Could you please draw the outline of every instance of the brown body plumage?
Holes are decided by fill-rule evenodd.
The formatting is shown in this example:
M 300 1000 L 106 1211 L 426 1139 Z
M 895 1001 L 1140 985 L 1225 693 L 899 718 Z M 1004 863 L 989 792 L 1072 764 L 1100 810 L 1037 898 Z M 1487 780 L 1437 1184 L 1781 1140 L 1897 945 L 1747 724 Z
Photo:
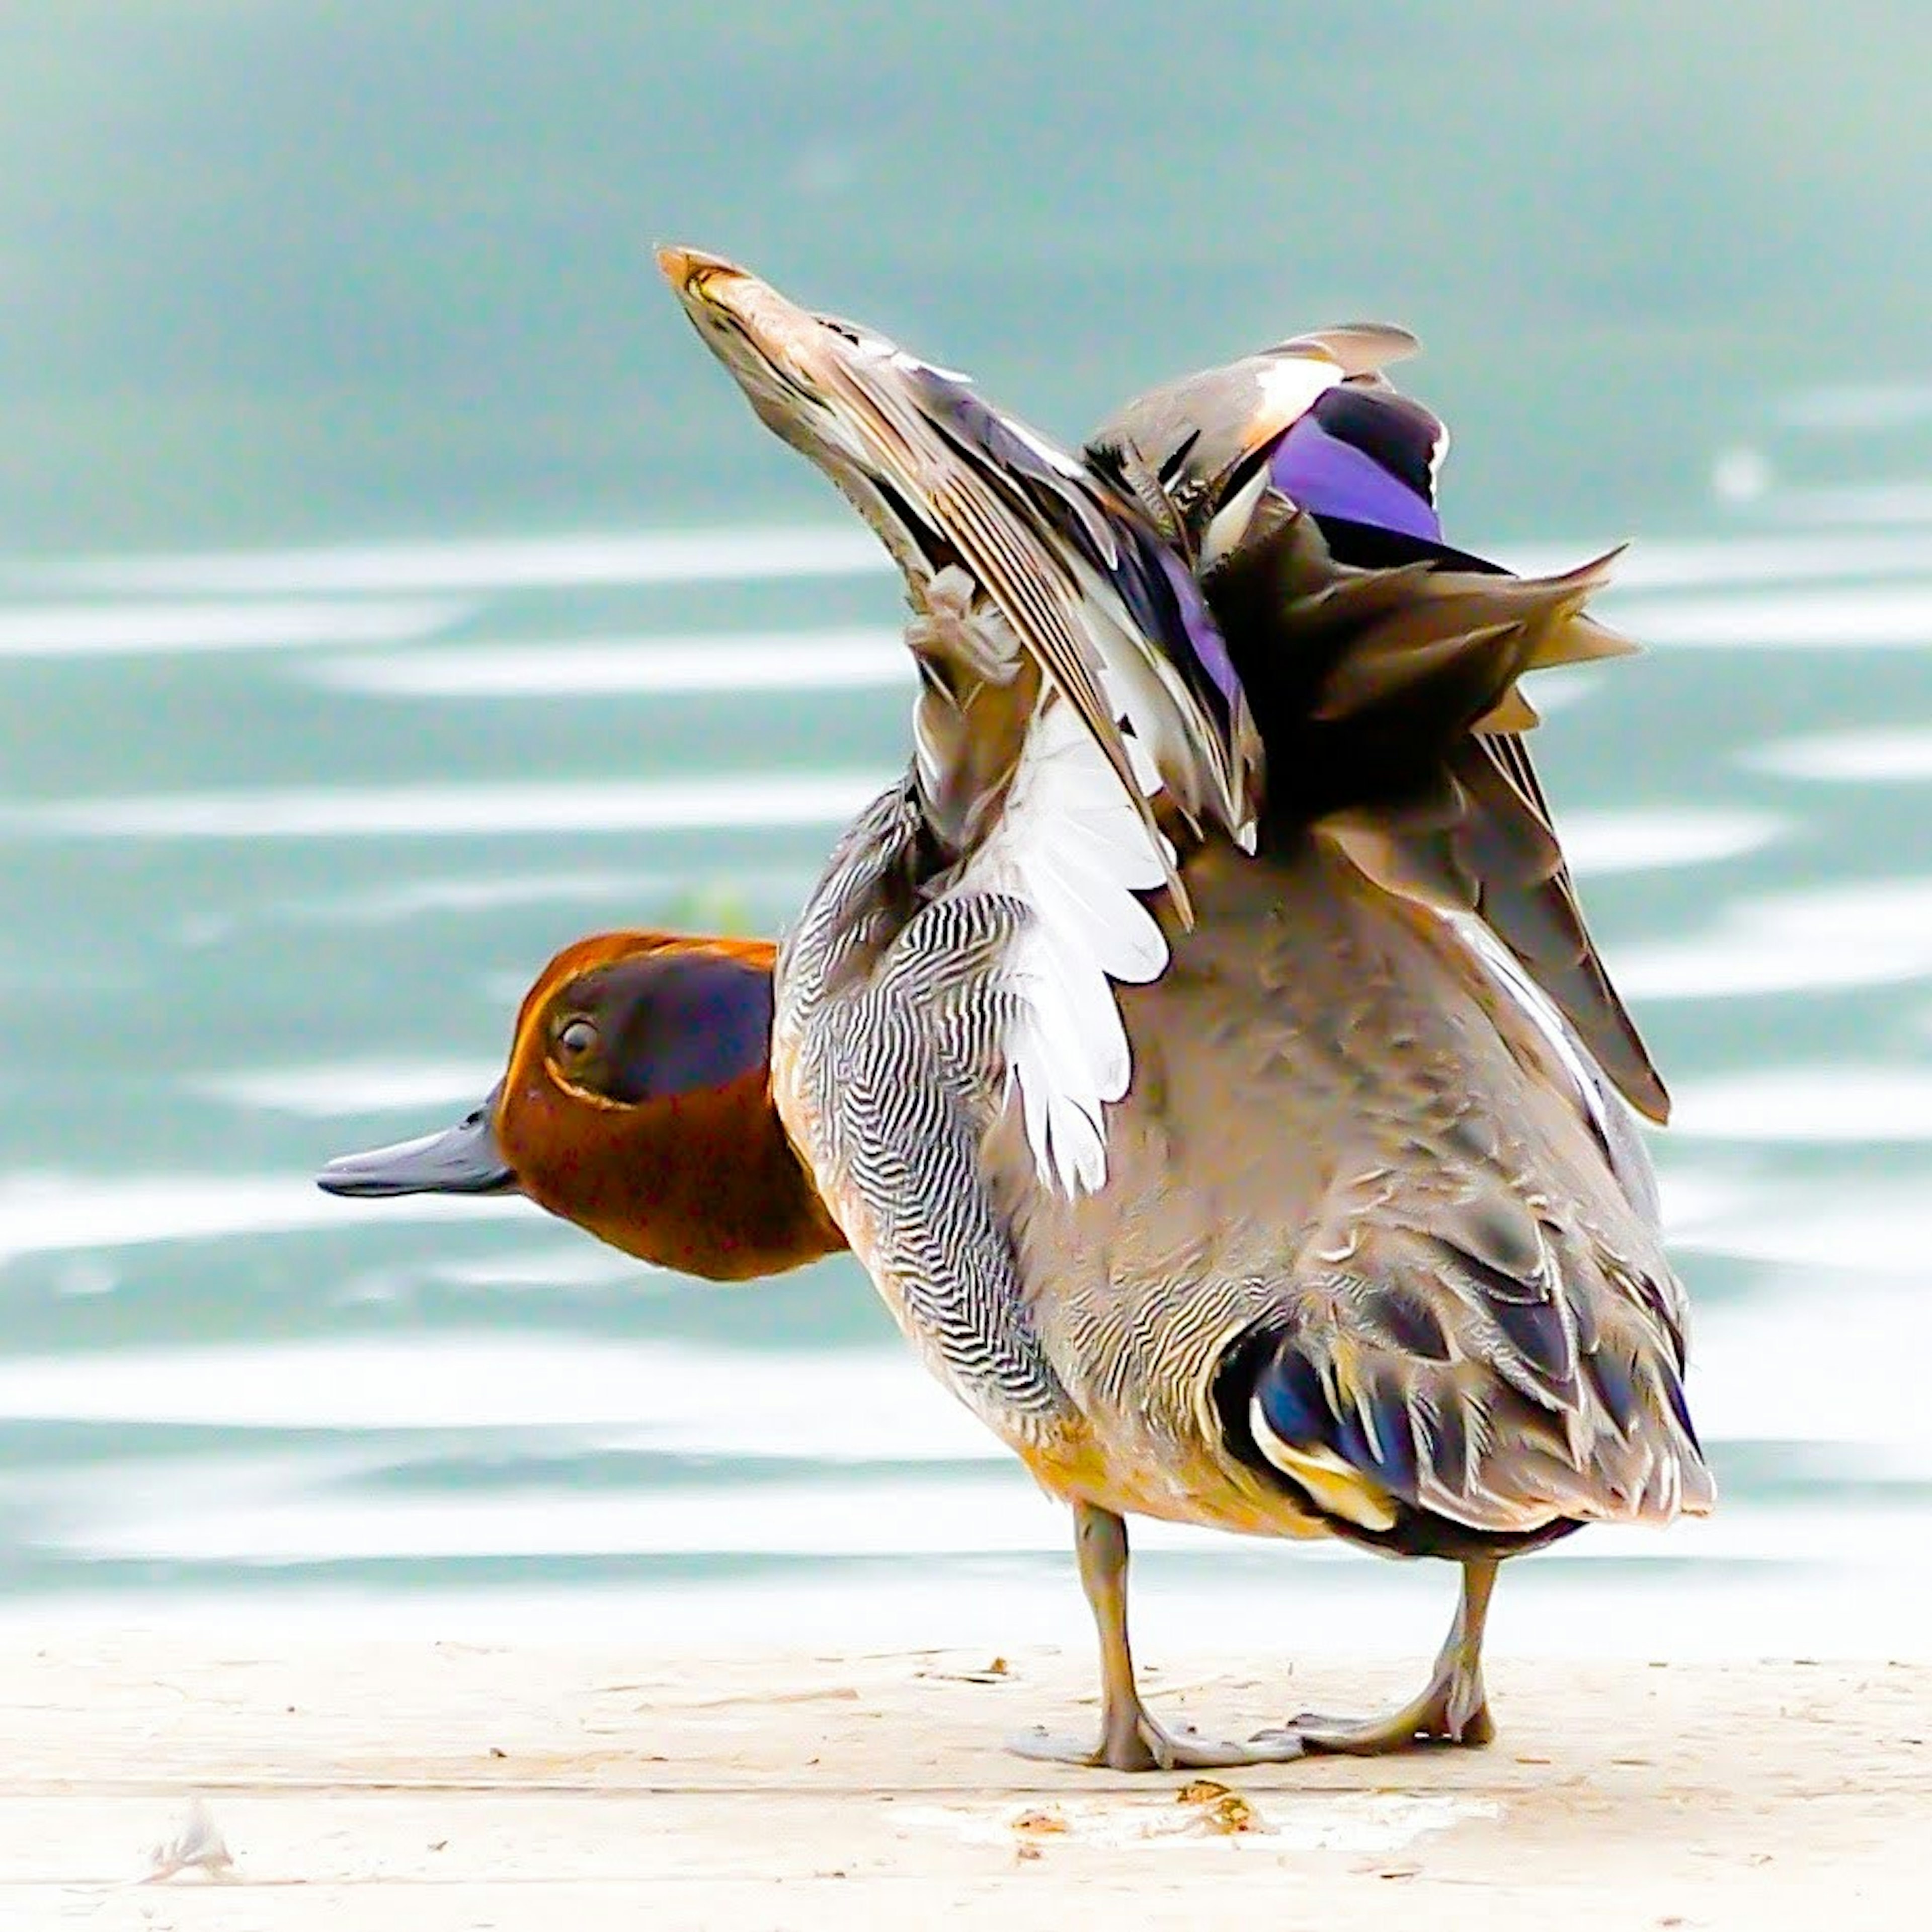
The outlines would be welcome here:
M 1326 841 L 1312 836 L 1265 868 L 1212 848 L 1186 867 L 1198 921 L 1172 934 L 1172 965 L 1156 982 L 1120 992 L 1136 1070 L 1132 1090 L 1109 1114 L 1107 1190 L 1072 1198 L 1033 1187 L 1010 1114 L 986 1148 L 988 1168 L 1002 1180 L 1042 1350 L 1071 1397 L 1072 1419 L 1046 1444 L 1016 1443 L 1050 1488 L 1115 1510 L 1265 1534 L 1334 1534 L 1407 1554 L 1545 1540 L 1592 1519 L 1664 1520 L 1708 1502 L 1699 1461 L 1672 1408 L 1684 1308 L 1654 1226 L 1604 1178 L 1605 1158 L 1544 1034 L 1496 990 L 1451 927 L 1381 891 Z M 1399 1502 L 1370 1470 L 1324 1467 L 1304 1453 L 1294 1475 L 1300 1504 L 1223 1395 L 1228 1351 L 1249 1334 L 1294 1335 L 1338 1409 L 1366 1412 L 1380 1430 L 1413 1432 L 1420 1474 L 1415 1507 Z

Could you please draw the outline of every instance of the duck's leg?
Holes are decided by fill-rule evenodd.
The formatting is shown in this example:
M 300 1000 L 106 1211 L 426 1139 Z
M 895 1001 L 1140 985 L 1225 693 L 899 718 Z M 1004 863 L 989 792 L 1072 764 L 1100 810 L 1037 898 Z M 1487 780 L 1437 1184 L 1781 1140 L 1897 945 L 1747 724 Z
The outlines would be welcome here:
M 1166 1732 L 1146 1712 L 1136 1684 L 1127 1629 L 1126 1585 L 1129 1550 L 1126 1522 L 1119 1515 L 1087 1502 L 1074 1503 L 1077 1554 L 1081 1579 L 1099 1631 L 1103 1695 L 1101 1736 L 1097 1745 L 1036 1731 L 1011 1741 L 1011 1749 L 1028 1758 L 1129 1772 L 1216 1768 L 1287 1761 L 1302 1754 L 1304 1743 L 1292 1728 L 1246 1744 L 1213 1741 L 1189 1732 L 1178 1736 Z
M 1354 1722 L 1308 1713 L 1294 1718 L 1286 1729 L 1310 1752 L 1372 1756 L 1430 1745 L 1484 1746 L 1491 1742 L 1495 1734 L 1482 1673 L 1481 1649 L 1488 1610 L 1498 1566 L 1498 1558 L 1486 1558 L 1465 1560 L 1458 1610 L 1428 1682 L 1418 1696 L 1384 1719 Z

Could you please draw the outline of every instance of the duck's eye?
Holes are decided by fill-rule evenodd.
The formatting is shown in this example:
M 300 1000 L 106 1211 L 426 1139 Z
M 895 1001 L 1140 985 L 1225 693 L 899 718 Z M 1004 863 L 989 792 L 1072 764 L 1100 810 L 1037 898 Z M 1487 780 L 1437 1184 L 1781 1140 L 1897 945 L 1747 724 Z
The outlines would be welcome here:
M 556 1036 L 556 1046 L 560 1054 L 568 1060 L 580 1061 L 595 1052 L 599 1040 L 597 1028 L 592 1021 L 581 1016 L 572 1018 L 561 1028 Z

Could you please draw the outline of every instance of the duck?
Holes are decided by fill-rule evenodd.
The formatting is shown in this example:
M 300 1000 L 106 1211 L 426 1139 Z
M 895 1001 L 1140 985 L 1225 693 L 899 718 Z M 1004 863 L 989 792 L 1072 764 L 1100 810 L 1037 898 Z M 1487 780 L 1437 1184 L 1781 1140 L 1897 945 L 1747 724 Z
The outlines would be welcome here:
M 316 1178 L 324 1191 L 348 1198 L 519 1193 L 610 1246 L 655 1265 L 712 1281 L 734 1283 L 778 1276 L 844 1250 L 848 1245 L 783 1130 L 771 1101 L 768 1064 L 775 948 L 770 941 L 625 929 L 576 938 L 549 960 L 520 1004 L 504 1073 L 482 1102 L 449 1128 L 331 1160 Z
M 1224 441 L 1172 434 L 1172 394 L 1073 455 L 873 329 L 803 308 L 724 257 L 666 248 L 658 263 L 698 333 L 767 427 L 825 473 L 880 538 L 904 578 L 917 688 L 909 765 L 848 828 L 773 960 L 768 1075 L 772 1108 L 826 1208 L 918 1356 L 1072 1514 L 1077 1565 L 1100 1641 L 1100 1738 L 1025 1737 L 1025 1755 L 1136 1772 L 1490 1742 L 1482 1639 L 1499 1564 L 1597 1522 L 1663 1523 L 1708 1512 L 1716 1493 L 1685 1397 L 1688 1312 L 1627 1106 L 1665 1104 L 1541 836 L 1548 814 L 1517 740 L 1534 717 L 1516 683 L 1530 671 L 1627 649 L 1585 612 L 1610 563 L 1523 578 L 1440 555 L 1364 557 L 1376 546 L 1440 545 L 1431 514 L 1382 536 L 1328 536 L 1277 474 L 1302 462 L 1334 482 L 1345 466 L 1302 422 L 1346 448 L 1320 401 L 1384 357 L 1373 340 L 1311 344 L 1258 374 L 1264 416 Z M 1457 1613 L 1422 1691 L 1391 1714 L 1359 1720 L 1303 1716 L 1231 1741 L 1161 1726 L 1139 1695 L 1128 1633 L 1130 1516 L 1454 1562 L 1462 1574 Z
M 773 946 L 768 942 L 620 932 L 577 941 L 554 958 L 522 1003 L 506 1074 L 483 1104 L 448 1131 L 332 1161 L 319 1179 L 328 1192 L 352 1196 L 520 1191 L 626 1252 L 712 1280 L 741 1281 L 801 1266 L 846 1244 L 786 1142 L 772 1106 L 767 1066 Z M 1084 455 L 1131 494 L 1194 568 L 1216 565 L 1230 517 L 1264 483 L 1294 498 L 1334 561 L 1362 572 L 1508 573 L 1444 542 L 1435 494 L 1448 432 L 1436 417 L 1388 382 L 1385 364 L 1415 351 L 1414 338 L 1387 324 L 1357 325 L 1309 334 L 1138 397 L 1088 441 Z M 1590 940 L 1521 734 L 1538 720 L 1516 688 L 1448 752 L 1466 775 L 1456 862 L 1422 896 L 1442 910 L 1474 912 L 1467 936 L 1507 970 L 1509 954 L 1619 1076 L 1625 1100 L 1654 1120 L 1667 1118 L 1667 1097 Z M 1597 1118 L 1627 1189 L 1654 1220 L 1654 1186 L 1642 1144 L 1603 1088 L 1598 1067 L 1571 1048 L 1570 1070 L 1597 1088 Z M 1299 668 L 1304 685 L 1323 627 L 1305 599 L 1276 626 L 1272 656 L 1242 665 L 1251 684 Z M 1631 646 L 1576 610 L 1568 618 L 1572 656 L 1618 655 Z M 1382 878 L 1399 890 L 1426 875 L 1432 842 L 1424 840 Z

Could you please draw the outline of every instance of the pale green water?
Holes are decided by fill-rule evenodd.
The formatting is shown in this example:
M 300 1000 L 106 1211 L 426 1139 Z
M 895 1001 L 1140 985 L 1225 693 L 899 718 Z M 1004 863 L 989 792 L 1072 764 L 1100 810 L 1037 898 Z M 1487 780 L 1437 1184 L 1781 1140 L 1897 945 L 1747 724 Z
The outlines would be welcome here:
M 735 1292 L 652 1276 L 524 1208 L 338 1203 L 308 1185 L 323 1157 L 444 1120 L 488 1084 L 523 985 L 557 944 L 605 924 L 775 926 L 794 908 L 838 820 L 904 756 L 905 692 L 891 579 L 814 478 L 758 429 L 655 284 L 646 244 L 671 236 L 740 253 L 800 295 L 878 322 L 1069 436 L 1138 384 L 1339 315 L 1398 316 L 1429 343 L 1410 382 L 1456 424 L 1446 502 L 1457 539 L 1527 561 L 1636 536 L 1613 614 L 1654 651 L 1554 688 L 1542 756 L 1596 926 L 1681 1102 L 1660 1156 L 1699 1321 L 1693 1394 L 1726 1488 L 1724 1516 L 1694 1533 L 1580 1538 L 1503 1593 L 1499 1642 L 1900 1647 L 1926 1629 L 1932 1442 L 1921 1388 L 1932 1150 L 1932 364 L 1924 10 L 1864 5 L 1731 45 L 1715 20 L 1659 6 L 1238 10 L 1184 42 L 1172 9 L 1030 10 L 994 30 L 917 6 L 862 26 L 826 8 L 784 28 L 742 7 L 651 27 L 632 8 L 164 6 L 22 9 L 0 20 L 0 1577 L 10 1608 L 166 1615 L 242 1591 L 294 1610 L 804 1626 L 1082 1636 L 1058 1517 L 904 1358 L 849 1263 Z M 1147 1618 L 1239 1606 L 1283 1636 L 1346 1604 L 1351 1630 L 1430 1648 L 1439 1576 L 1150 1532 Z

